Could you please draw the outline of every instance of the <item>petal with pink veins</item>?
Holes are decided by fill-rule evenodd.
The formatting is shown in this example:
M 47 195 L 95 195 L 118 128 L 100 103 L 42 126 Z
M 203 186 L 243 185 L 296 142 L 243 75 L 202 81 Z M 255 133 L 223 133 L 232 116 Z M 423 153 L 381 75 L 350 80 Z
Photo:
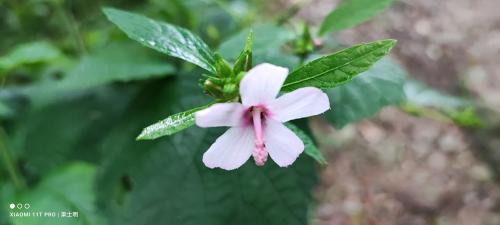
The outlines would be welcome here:
M 238 103 L 217 103 L 207 108 L 202 110 L 195 113 L 195 121 L 197 126 L 202 127 L 214 127 L 233 126 L 237 126 L 241 125 L 245 108 L 242 104 Z
M 249 71 L 247 73 L 244 77 L 240 83 L 240 94 L 243 105 L 248 106 L 255 106 L 260 104 L 264 104 L 276 98 L 287 76 L 288 72 L 288 68 L 281 67 L 266 63 L 264 63 L 256 66 Z
M 226 170 L 232 170 L 237 168 L 244 164 L 251 156 L 254 148 L 254 140 L 255 136 L 253 131 L 251 128 L 237 127 L 233 127 L 228 130 L 215 141 L 207 151 L 203 154 L 203 161 L 206 166 L 210 168 L 219 167 Z
M 266 126 L 264 132 L 264 137 L 266 149 L 272 159 L 281 167 L 285 167 L 291 165 L 298 157 L 302 153 L 304 149 L 304 145 L 301 139 L 293 132 L 286 127 L 281 123 L 277 121 L 269 118 L 266 122 Z
M 330 108 L 330 105 L 328 97 L 324 92 L 317 88 L 311 87 L 304 87 L 283 95 L 268 104 L 269 109 L 271 112 L 274 119 L 281 122 L 285 122 L 296 119 L 301 118 L 308 117 L 320 114 L 326 111 Z

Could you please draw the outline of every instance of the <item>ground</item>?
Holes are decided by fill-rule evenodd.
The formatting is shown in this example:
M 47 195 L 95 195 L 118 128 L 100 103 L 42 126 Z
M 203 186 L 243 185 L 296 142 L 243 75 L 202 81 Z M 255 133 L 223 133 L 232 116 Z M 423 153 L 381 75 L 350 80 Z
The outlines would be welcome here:
M 321 146 L 327 157 L 329 165 L 322 168 L 321 183 L 315 194 L 318 203 L 312 224 L 325 225 L 391 225 L 435 224 L 466 225 L 500 224 L 500 185 L 494 182 L 493 170 L 476 153 L 486 150 L 470 144 L 470 132 L 452 125 L 408 115 L 393 107 L 388 107 L 372 118 L 339 130 L 326 126 L 319 118 L 312 124 L 320 129 L 316 132 L 322 141 Z M 344 43 L 350 44 L 392 37 L 400 42 L 392 55 L 417 79 L 448 93 L 472 96 L 482 105 L 494 111 L 500 111 L 500 26 L 500 15 L 497 0 L 401 0 L 385 13 L 372 21 L 355 28 L 341 32 L 336 36 Z M 316 25 L 339 2 L 330 0 L 312 0 L 297 16 Z

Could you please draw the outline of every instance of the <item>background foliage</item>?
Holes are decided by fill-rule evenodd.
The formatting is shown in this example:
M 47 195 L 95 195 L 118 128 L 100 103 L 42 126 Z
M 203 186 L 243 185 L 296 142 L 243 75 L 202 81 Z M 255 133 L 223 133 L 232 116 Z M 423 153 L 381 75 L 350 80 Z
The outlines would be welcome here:
M 249 162 L 236 171 L 209 170 L 201 162 L 201 155 L 222 131 L 192 128 L 192 118 L 180 116 L 171 118 L 174 122 L 185 119 L 178 127 L 160 127 L 159 133 L 143 136 L 143 140 L 166 136 L 152 141 L 135 141 L 143 128 L 174 114 L 209 104 L 214 101 L 203 93 L 198 81 L 206 73 L 216 73 L 214 51 L 233 64 L 244 46 L 251 28 L 253 35 L 253 64 L 266 62 L 289 67 L 292 71 L 282 91 L 289 91 L 305 86 L 315 86 L 325 89 L 331 100 L 332 110 L 322 116 L 337 128 L 371 116 L 387 105 L 400 105 L 410 113 L 426 116 L 428 107 L 436 108 L 441 116 L 466 126 L 476 126 L 480 123 L 473 111 L 474 104 L 463 99 L 444 95 L 410 79 L 405 71 L 393 60 L 385 56 L 395 44 L 394 40 L 383 40 L 349 47 L 334 43 L 332 32 L 360 24 L 388 7 L 392 1 L 373 1 L 353 0 L 344 2 L 327 16 L 320 27 L 314 28 L 293 19 L 287 14 L 261 16 L 266 6 L 265 1 L 150 0 L 142 2 L 122 0 L 104 4 L 100 1 L 0 1 L 0 31 L 4 37 L 0 43 L 0 148 L 3 159 L 0 170 L 0 204 L 5 207 L 12 202 L 29 202 L 38 211 L 79 211 L 79 219 L 27 218 L 13 218 L 6 215 L 13 211 L 0 206 L 0 224 L 198 224 L 307 224 L 314 204 L 311 192 L 317 183 L 317 171 L 325 161 L 315 144 L 306 120 L 289 125 L 306 143 L 306 151 L 291 168 L 279 168 L 271 162 L 261 169 Z M 324 43 L 314 47 L 314 40 L 321 37 Z

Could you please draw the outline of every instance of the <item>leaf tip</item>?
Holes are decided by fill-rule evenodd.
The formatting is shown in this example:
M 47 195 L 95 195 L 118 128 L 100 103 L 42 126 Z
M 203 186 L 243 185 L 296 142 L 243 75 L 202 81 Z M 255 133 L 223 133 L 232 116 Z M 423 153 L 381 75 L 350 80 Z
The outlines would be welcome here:
M 323 158 L 320 159 L 316 162 L 318 162 L 320 166 L 324 167 L 328 166 L 328 162 Z
M 137 141 L 141 141 L 146 140 L 144 137 L 144 135 L 143 137 L 141 133 L 140 135 L 139 135 L 134 139 Z
M 253 47 L 253 38 L 254 38 L 253 34 L 253 30 L 254 29 L 250 28 L 249 33 L 248 33 L 244 49 L 246 51 L 251 51 Z
M 398 41 L 395 39 L 386 39 L 375 42 L 384 47 L 386 49 L 385 54 L 388 54 L 396 45 Z
M 138 141 L 151 140 L 145 132 L 145 130 L 143 130 L 136 138 L 135 140 Z
M 103 6 L 105 7 L 101 7 L 102 12 L 106 15 L 107 15 L 115 9 L 111 7 Z
M 395 39 L 387 39 L 383 41 L 392 47 L 391 48 L 395 46 L 396 45 L 398 41 Z

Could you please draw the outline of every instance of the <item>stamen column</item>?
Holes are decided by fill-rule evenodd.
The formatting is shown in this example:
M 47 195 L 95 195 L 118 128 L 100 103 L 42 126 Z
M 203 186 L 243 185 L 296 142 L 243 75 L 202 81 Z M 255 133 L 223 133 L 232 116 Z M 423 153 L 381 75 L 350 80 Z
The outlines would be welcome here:
M 266 161 L 267 161 L 268 155 L 267 150 L 266 152 L 263 137 L 263 131 L 262 116 L 262 112 L 260 108 L 256 107 L 255 106 L 252 110 L 252 116 L 255 134 L 255 147 L 256 147 L 253 153 L 253 155 L 255 162 L 257 166 L 263 166 Z

